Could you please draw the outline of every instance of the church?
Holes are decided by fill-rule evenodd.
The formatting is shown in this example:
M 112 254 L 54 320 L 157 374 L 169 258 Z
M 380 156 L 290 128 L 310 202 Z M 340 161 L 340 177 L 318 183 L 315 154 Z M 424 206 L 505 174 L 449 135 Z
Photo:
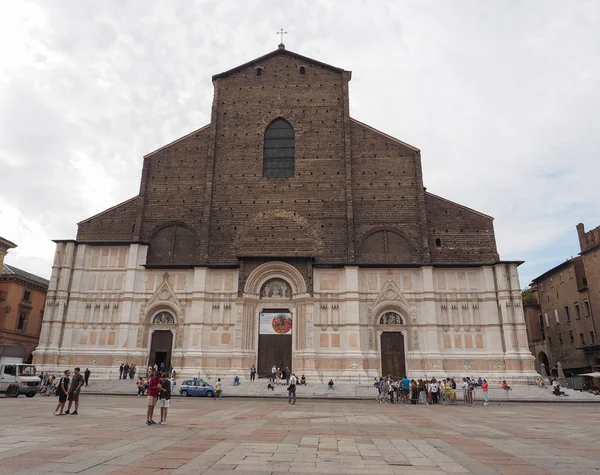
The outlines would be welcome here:
M 138 195 L 79 223 L 76 240 L 57 240 L 40 341 L 33 360 L 41 371 L 87 366 L 95 375 L 115 373 L 121 363 L 173 367 L 184 376 L 247 377 L 253 364 L 263 376 L 275 365 L 311 379 L 366 380 L 382 374 L 411 378 L 473 375 L 497 379 L 535 375 L 534 359 L 529 352 L 516 262 L 499 260 L 492 217 L 429 192 L 423 184 L 420 150 L 349 116 L 349 71 L 291 52 L 282 43 L 276 50 L 213 77 L 214 93 L 210 123 L 144 156 Z

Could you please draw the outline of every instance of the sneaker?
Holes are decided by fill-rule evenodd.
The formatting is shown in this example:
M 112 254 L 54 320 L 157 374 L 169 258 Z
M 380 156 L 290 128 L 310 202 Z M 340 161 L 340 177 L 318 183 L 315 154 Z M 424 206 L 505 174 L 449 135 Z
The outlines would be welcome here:
M 163 420 L 164 421 L 160 421 L 160 425 L 166 425 L 167 423 L 167 422 Z
M 152 424 L 156 424 L 156 422 L 152 420 L 150 420 L 151 425 Z
M 147 422 L 146 420 L 146 425 L 151 425 L 152 423 L 149 419 Z
M 59 416 L 63 413 L 56 412 L 54 414 L 55 416 Z
M 62 414 L 69 415 L 70 413 L 70 411 L 68 410 L 66 411 Z
M 72 415 L 78 415 L 78 413 L 75 409 L 75 411 L 70 414 Z

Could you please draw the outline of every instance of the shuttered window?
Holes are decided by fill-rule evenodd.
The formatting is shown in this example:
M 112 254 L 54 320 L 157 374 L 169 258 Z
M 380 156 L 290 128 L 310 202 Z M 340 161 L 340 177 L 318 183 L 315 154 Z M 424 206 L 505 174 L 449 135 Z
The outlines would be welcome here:
M 294 160 L 295 146 L 294 131 L 290 123 L 283 119 L 279 118 L 273 121 L 266 129 L 264 138 L 263 173 L 263 177 L 290 177 L 294 176 Z

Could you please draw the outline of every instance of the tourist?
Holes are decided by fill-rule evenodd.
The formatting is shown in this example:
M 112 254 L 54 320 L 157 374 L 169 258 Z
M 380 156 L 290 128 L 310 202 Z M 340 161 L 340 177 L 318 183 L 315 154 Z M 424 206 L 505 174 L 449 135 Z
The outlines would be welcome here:
M 407 404 L 408 402 L 411 383 L 412 382 L 408 379 L 406 375 L 402 378 L 401 383 L 401 388 L 402 402 L 403 404 Z
M 383 379 L 381 379 L 380 387 L 380 391 L 379 395 L 377 399 L 380 404 L 383 403 L 383 404 L 387 403 L 388 394 L 389 390 L 389 383 L 387 377 L 383 377 Z
M 417 383 L 418 399 L 420 404 L 426 404 L 427 402 L 427 390 L 425 382 L 421 379 L 419 379 Z
M 283 378 L 286 379 L 286 384 L 290 385 L 289 384 L 289 381 L 291 376 L 291 372 L 290 368 L 286 366 L 284 371 L 284 375 Z
M 136 384 L 138 389 L 138 396 L 143 396 L 145 391 L 145 383 L 143 379 L 144 378 L 140 376 Z
M 222 399 L 222 387 L 221 380 L 219 377 L 215 386 L 215 393 L 214 400 L 221 399 Z
M 86 388 L 88 386 L 89 378 L 91 373 L 89 369 L 90 368 L 86 368 L 85 372 L 84 373 L 84 378 Z
M 477 385 L 478 387 L 482 387 L 483 381 L 481 377 L 479 377 L 477 381 Z
M 456 390 L 457 389 L 457 385 L 453 377 L 450 381 L 450 385 L 452 390 Z
M 276 381 L 276 377 L 277 369 L 275 365 L 273 365 L 271 371 L 271 380 L 274 384 Z
M 306 385 L 306 379 L 304 373 L 301 377 L 300 382 L 301 385 Z
M 255 381 L 256 373 L 256 369 L 254 365 L 253 364 L 250 370 L 250 381 L 253 382 Z
M 433 378 L 431 384 L 432 400 L 432 404 L 438 404 L 438 396 L 439 386 L 435 378 Z
M 295 404 L 296 400 L 296 390 L 297 380 L 294 374 L 291 374 L 289 381 L 288 392 L 288 404 Z
M 70 410 L 73 403 L 75 403 L 75 409 L 71 415 L 78 415 L 79 399 L 80 390 L 84 383 L 84 377 L 80 372 L 80 368 L 76 367 L 74 370 L 74 374 L 70 385 L 68 399 L 69 403 L 67 409 L 63 414 L 70 414 Z
M 507 391 L 512 390 L 506 381 L 507 380 L 503 380 L 501 384 L 502 389 L 506 390 Z
M 330 379 L 330 381 L 328 383 L 328 388 L 329 390 L 333 390 L 334 388 L 334 383 L 332 379 Z
M 171 397 L 171 389 L 172 391 L 171 382 L 164 373 L 164 378 L 159 384 L 159 399 L 161 419 L 159 423 L 161 425 L 166 425 L 167 421 L 168 408 L 170 407 Z
M 123 376 L 124 366 L 122 362 L 119 368 L 119 375 L 120 373 L 119 379 L 122 379 Z
M 483 394 L 484 401 L 483 405 L 485 406 L 489 405 L 488 392 L 489 386 L 487 382 L 488 381 L 484 379 L 482 383 L 481 387 Z
M 133 380 L 135 376 L 136 372 L 136 369 L 135 364 L 132 364 L 129 370 L 129 375 L 131 380 Z
M 282 369 L 278 368 L 276 370 L 276 384 L 281 384 L 281 370 Z
M 159 388 L 160 380 L 153 371 L 151 372 L 150 377 L 148 388 L 147 405 L 147 420 L 146 424 L 149 425 L 156 424 L 153 420 L 154 409 L 157 403 L 159 392 Z
M 126 362 L 123 369 L 123 379 L 127 379 L 129 375 L 130 365 Z
M 59 400 L 57 407 L 56 407 L 54 415 L 58 416 L 62 415 L 65 403 L 67 399 L 68 393 L 68 389 L 70 381 L 70 371 L 65 369 L 64 375 L 60 380 L 58 384 L 57 393 Z
M 475 387 L 475 383 L 473 380 L 469 379 L 467 380 L 468 384 L 467 389 L 468 400 L 468 404 L 471 405 L 473 404 L 473 395 Z
M 236 375 L 234 378 L 233 386 L 238 386 L 240 383 L 240 378 Z

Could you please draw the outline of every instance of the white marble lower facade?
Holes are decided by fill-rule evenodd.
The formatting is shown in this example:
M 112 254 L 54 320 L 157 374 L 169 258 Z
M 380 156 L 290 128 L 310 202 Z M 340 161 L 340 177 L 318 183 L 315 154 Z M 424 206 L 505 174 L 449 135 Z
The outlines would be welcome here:
M 148 364 L 153 333 L 164 329 L 172 333 L 171 364 L 185 376 L 203 374 L 248 377 L 250 366 L 256 365 L 259 352 L 258 321 L 260 311 L 272 309 L 287 309 L 293 315 L 292 370 L 311 378 L 330 377 L 365 381 L 382 373 L 381 334 L 396 331 L 404 340 L 404 364 L 409 377 L 478 376 L 495 378 L 535 376 L 534 359 L 529 352 L 516 262 L 477 267 L 415 267 L 373 268 L 350 266 L 338 268 L 314 268 L 312 293 L 296 268 L 284 262 L 270 261 L 255 269 L 245 281 L 243 289 L 238 289 L 238 268 L 145 269 L 147 246 L 140 244 L 102 246 L 68 242 L 58 242 L 39 345 L 34 354 L 34 362 L 40 370 L 56 371 L 77 366 L 90 368 L 95 374 L 117 372 L 121 362 L 135 363 L 140 369 Z

